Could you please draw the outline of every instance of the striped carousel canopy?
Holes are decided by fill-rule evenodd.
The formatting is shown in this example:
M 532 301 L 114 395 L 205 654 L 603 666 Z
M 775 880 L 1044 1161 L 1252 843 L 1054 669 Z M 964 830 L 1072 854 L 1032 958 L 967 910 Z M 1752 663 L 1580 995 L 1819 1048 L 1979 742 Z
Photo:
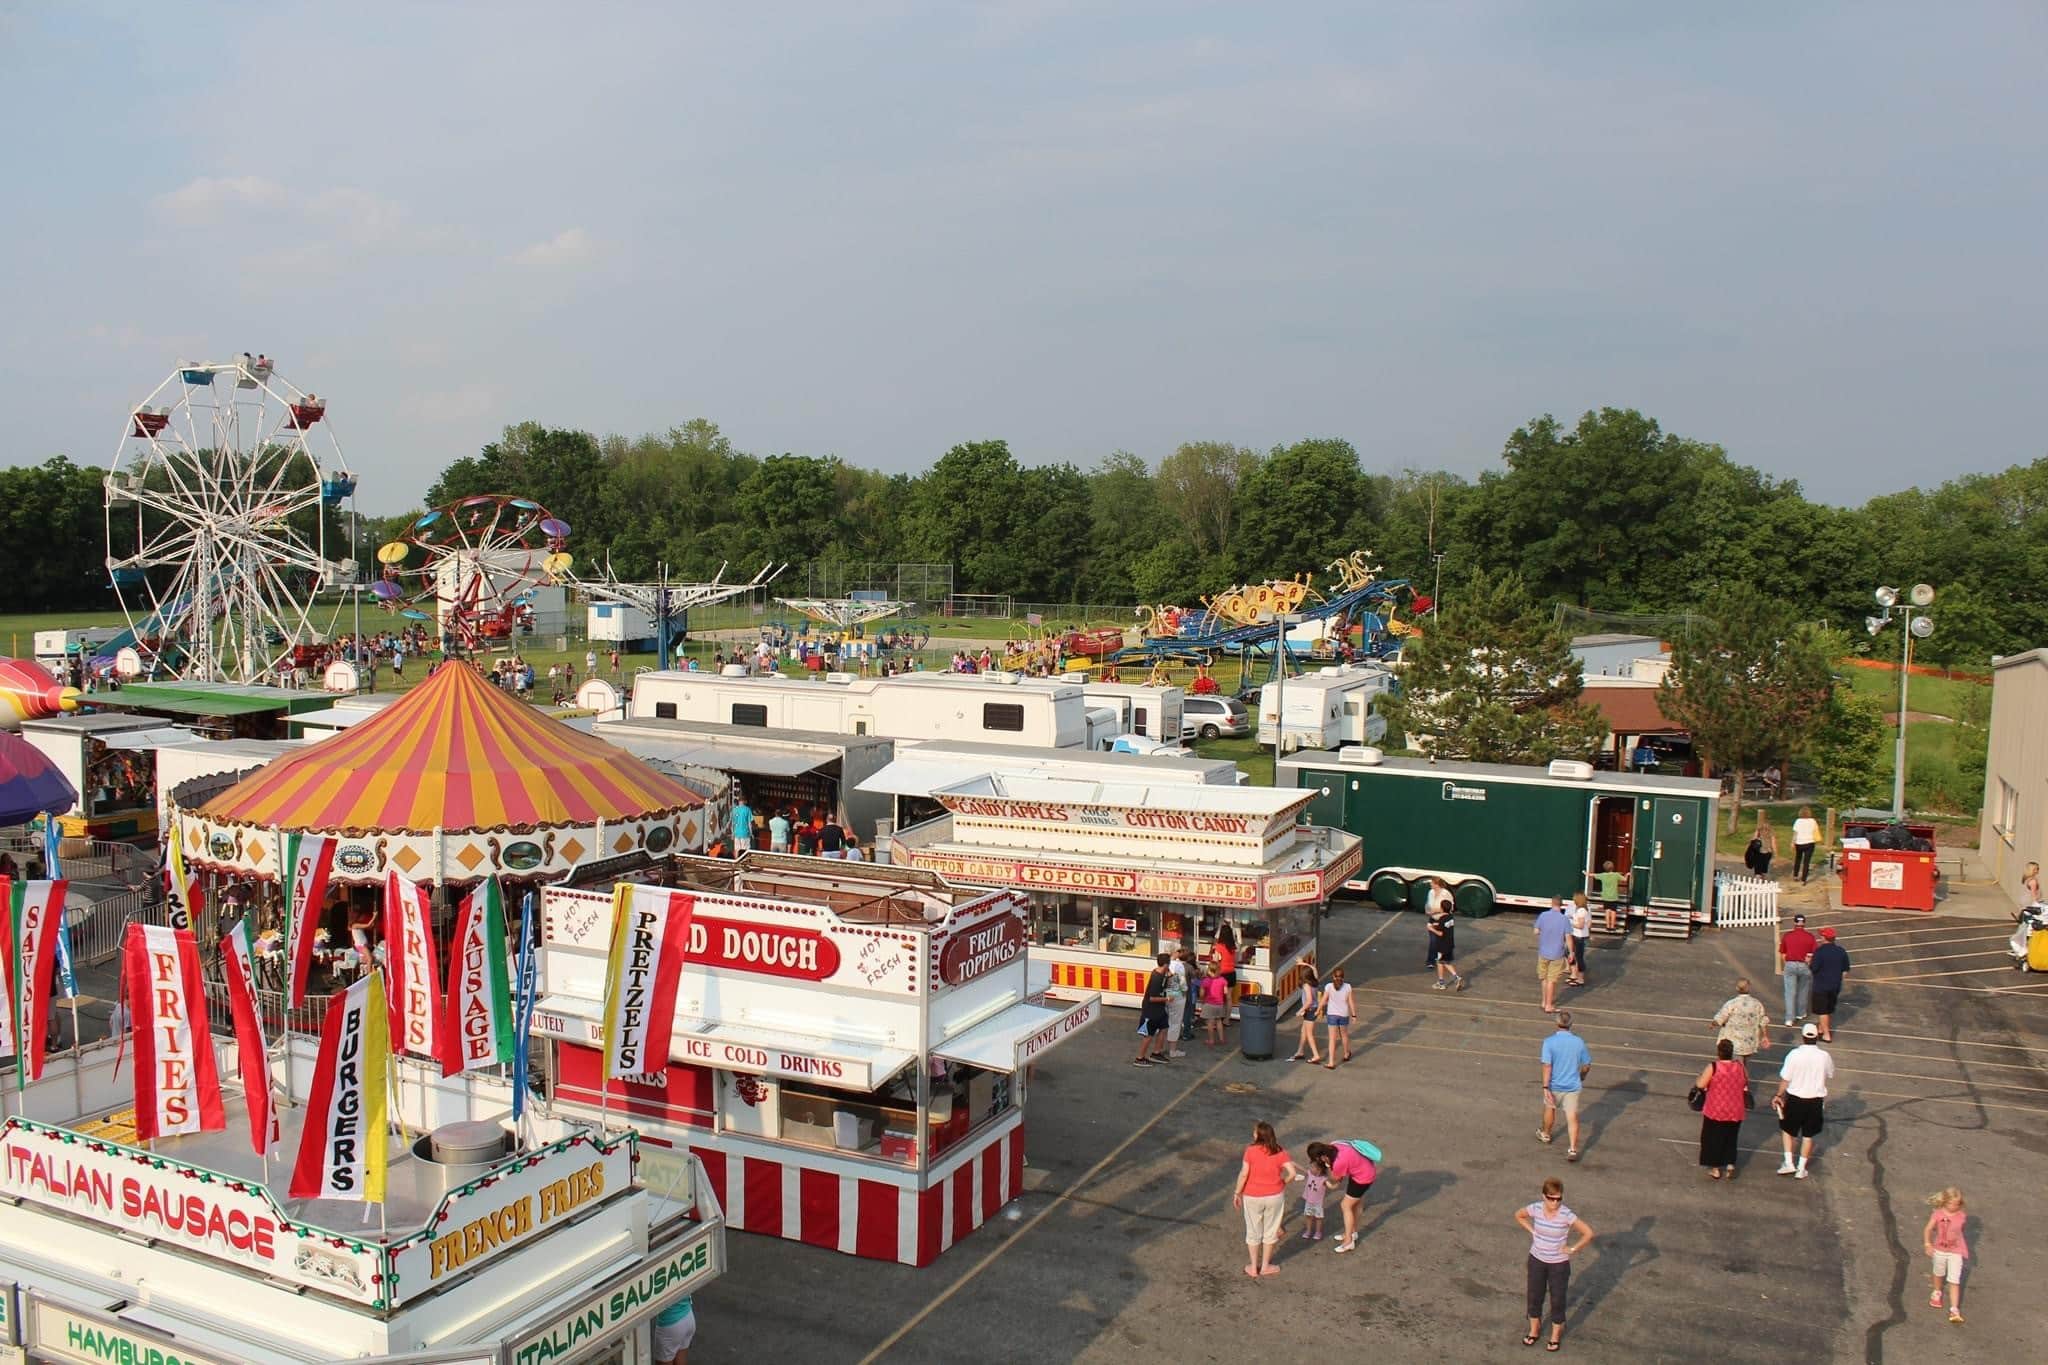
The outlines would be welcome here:
M 206 802 L 199 813 L 214 820 L 305 830 L 421 832 L 581 824 L 629 819 L 703 804 L 698 795 L 625 751 L 545 716 L 486 681 L 467 663 L 448 662 L 403 698 L 340 734 L 278 759 Z

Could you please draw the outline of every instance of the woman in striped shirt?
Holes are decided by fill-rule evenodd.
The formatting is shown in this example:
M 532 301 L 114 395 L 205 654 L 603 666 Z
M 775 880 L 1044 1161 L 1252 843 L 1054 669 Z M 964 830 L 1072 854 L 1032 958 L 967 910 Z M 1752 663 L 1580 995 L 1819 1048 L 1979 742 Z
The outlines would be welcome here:
M 1571 1258 L 1592 1240 L 1595 1232 L 1563 1202 L 1563 1183 L 1553 1176 L 1542 1183 L 1542 1199 L 1517 1210 L 1514 1220 L 1532 1236 L 1527 1265 L 1527 1301 L 1528 1329 L 1522 1344 L 1534 1347 L 1542 1332 L 1546 1291 L 1548 1296 L 1551 1334 L 1545 1350 L 1560 1351 Z

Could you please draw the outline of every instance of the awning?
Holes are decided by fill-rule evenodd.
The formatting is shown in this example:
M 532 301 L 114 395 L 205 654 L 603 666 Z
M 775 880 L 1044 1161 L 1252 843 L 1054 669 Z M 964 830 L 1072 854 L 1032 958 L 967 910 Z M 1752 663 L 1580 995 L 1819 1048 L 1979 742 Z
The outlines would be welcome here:
M 160 728 L 117 733 L 101 741 L 108 749 L 125 750 L 151 750 L 189 747 L 193 745 L 212 742 L 190 730 L 174 727 Z
M 255 714 L 271 714 L 285 712 L 287 703 L 267 699 L 226 695 L 198 696 L 140 696 L 128 698 L 117 692 L 102 692 L 92 696 L 92 705 L 101 708 L 154 712 L 206 718 L 221 718 Z
M 661 740 L 610 730 L 602 738 L 646 761 L 679 763 L 730 772 L 789 777 L 803 775 L 837 760 L 837 755 L 716 740 Z
M 807 1081 L 860 1094 L 877 1090 L 916 1059 L 913 1051 L 851 1040 L 825 1038 L 679 1016 L 671 1033 L 670 1060 L 696 1065 Z M 537 1002 L 532 1025 L 534 1033 L 592 1046 L 602 1047 L 601 1004 L 583 997 L 550 995 Z
M 856 785 L 859 791 L 898 796 L 929 797 L 933 791 L 988 774 L 991 764 L 986 762 L 977 765 L 965 763 L 954 764 L 922 762 L 912 758 L 894 760 Z
M 1019 1070 L 1097 1021 L 1101 1010 L 1101 995 L 1092 993 L 1078 1001 L 1061 1006 L 1026 1003 L 1016 1004 L 932 1049 L 935 1056 L 992 1071 L 1009 1072 Z
M 346 706 L 333 706 L 294 713 L 288 718 L 293 725 L 312 725 L 340 729 L 355 725 L 372 719 L 381 711 L 382 707 Z

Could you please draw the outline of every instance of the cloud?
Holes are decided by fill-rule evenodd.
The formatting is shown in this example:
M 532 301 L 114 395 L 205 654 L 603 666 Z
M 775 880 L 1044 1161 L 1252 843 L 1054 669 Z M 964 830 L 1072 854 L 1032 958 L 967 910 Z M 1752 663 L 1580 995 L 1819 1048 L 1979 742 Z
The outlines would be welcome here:
M 548 267 L 572 264 L 588 258 L 592 254 L 593 243 L 588 233 L 582 227 L 571 227 L 545 241 L 532 244 L 509 255 L 506 260 L 515 265 Z
M 172 221 L 190 226 L 205 226 L 218 223 L 234 212 L 251 209 L 275 210 L 288 204 L 290 198 L 284 186 L 261 176 L 214 177 L 201 176 L 172 191 L 157 196 L 151 201 L 153 210 Z

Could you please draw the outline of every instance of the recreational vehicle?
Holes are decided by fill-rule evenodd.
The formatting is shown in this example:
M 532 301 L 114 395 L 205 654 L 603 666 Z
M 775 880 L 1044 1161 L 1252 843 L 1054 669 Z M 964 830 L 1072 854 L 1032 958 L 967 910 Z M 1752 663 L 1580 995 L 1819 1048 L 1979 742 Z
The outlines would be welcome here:
M 1084 675 L 1071 675 L 1067 678 L 1079 683 L 1090 710 L 1107 708 L 1116 712 L 1122 733 L 1172 743 L 1180 741 L 1185 692 L 1179 687 L 1087 681 Z
M 1108 708 L 1090 708 L 1080 686 L 1029 679 L 1006 673 L 963 675 L 937 673 L 866 679 L 830 674 L 823 681 L 668 670 L 643 673 L 636 680 L 628 714 L 633 719 L 670 719 L 775 729 L 795 729 L 891 738 L 903 745 L 939 739 L 992 741 L 1058 749 L 1101 748 L 1117 736 L 1116 713 Z
M 1261 690 L 1257 739 L 1263 745 L 1273 745 L 1283 732 L 1278 707 L 1285 705 L 1283 749 L 1328 750 L 1344 744 L 1376 744 L 1386 733 L 1386 722 L 1375 703 L 1394 688 L 1394 674 L 1376 665 L 1342 665 L 1267 685 Z

